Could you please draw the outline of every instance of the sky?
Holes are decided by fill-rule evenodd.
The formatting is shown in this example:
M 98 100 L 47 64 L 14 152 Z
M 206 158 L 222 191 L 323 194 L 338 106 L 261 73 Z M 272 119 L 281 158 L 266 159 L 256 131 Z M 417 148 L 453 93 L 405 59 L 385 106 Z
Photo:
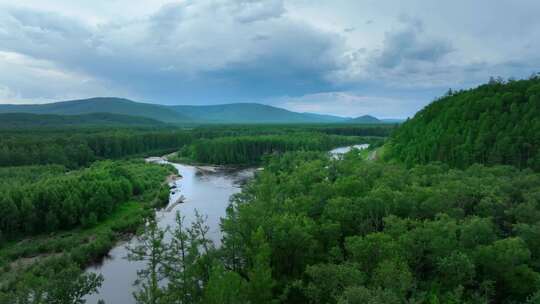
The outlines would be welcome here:
M 0 103 L 40 103 L 100 96 L 122 97 L 144 102 L 166 104 L 217 104 L 237 102 L 258 102 L 297 111 L 349 116 L 368 114 L 383 118 L 406 118 L 449 90 L 470 88 L 488 81 L 490 76 L 525 78 L 540 70 L 540 0 L 464 0 L 442 1 L 414 0 L 289 0 L 136 0 L 0 0 Z

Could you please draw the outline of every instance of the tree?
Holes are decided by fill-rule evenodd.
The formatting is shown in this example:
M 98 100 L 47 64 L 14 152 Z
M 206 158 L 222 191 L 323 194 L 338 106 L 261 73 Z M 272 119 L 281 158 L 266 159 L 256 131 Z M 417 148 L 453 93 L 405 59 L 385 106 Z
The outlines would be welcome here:
M 374 289 L 369 289 L 362 286 L 356 287 L 351 287 L 345 290 L 345 291 L 338 301 L 339 304 L 398 304 L 403 302 L 390 290 L 386 290 L 378 288 Z
M 136 243 L 132 246 L 128 248 L 128 259 L 132 261 L 142 261 L 146 263 L 146 267 L 137 271 L 138 278 L 136 284 L 140 286 L 140 290 L 134 292 L 134 296 L 137 302 L 143 304 L 156 304 L 161 303 L 164 291 L 160 284 L 161 281 L 164 277 L 165 268 L 164 264 L 166 257 L 166 247 L 164 243 L 165 231 L 157 226 L 155 219 L 150 219 L 146 225 L 144 233 L 138 237 Z
M 196 211 L 194 220 L 189 228 L 186 228 L 184 218 L 178 211 L 176 215 L 176 227 L 173 232 L 171 240 L 167 247 L 166 259 L 164 261 L 164 270 L 168 281 L 166 298 L 170 301 L 179 301 L 182 303 L 198 303 L 203 296 L 203 288 L 208 283 L 211 273 L 213 261 L 212 253 L 214 249 L 213 243 L 208 237 L 209 228 L 206 224 L 206 219 Z
M 77 264 L 65 259 L 54 259 L 43 265 L 38 266 L 21 278 L 18 283 L 14 294 L 3 295 L 7 298 L 7 303 L 36 304 L 48 303 L 53 304 L 83 304 L 87 302 L 83 298 L 89 294 L 95 293 L 101 285 L 103 281 L 103 277 L 94 273 L 84 273 Z M 0 294 L 0 301 L 2 297 Z
M 215 264 L 212 268 L 209 281 L 205 288 L 203 302 L 209 304 L 237 304 L 248 303 L 245 294 L 246 282 L 235 272 L 225 270 L 223 266 L 219 264 Z M 249 302 L 252 303 L 259 303 L 257 302 Z
M 308 266 L 306 270 L 306 276 L 308 277 L 308 281 L 307 285 L 304 289 L 306 296 L 310 299 L 312 303 L 335 303 L 347 288 L 356 286 L 360 286 L 364 284 L 366 280 L 366 274 L 357 269 L 357 265 L 351 264 L 318 264 L 316 265 Z
M 259 227 L 253 234 L 252 239 L 252 248 L 250 254 L 252 258 L 252 264 L 248 272 L 248 280 L 246 288 L 247 297 L 251 303 L 255 303 L 268 304 L 272 302 L 273 296 L 272 290 L 275 284 L 275 283 L 272 277 L 272 271 L 270 263 L 271 251 L 270 247 L 265 239 L 263 228 Z
M 413 286 L 415 282 L 412 274 L 407 264 L 402 261 L 393 259 L 391 260 L 385 260 L 378 264 L 373 273 L 372 282 L 373 285 L 380 288 L 392 291 L 402 299 L 405 299 L 407 293 Z

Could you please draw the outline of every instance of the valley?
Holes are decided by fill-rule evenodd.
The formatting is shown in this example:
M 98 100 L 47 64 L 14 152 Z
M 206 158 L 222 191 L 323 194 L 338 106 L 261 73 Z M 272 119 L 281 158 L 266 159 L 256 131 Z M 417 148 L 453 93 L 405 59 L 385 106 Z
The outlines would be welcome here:
M 540 38 L 540 0 L 503 1 L 478 0 L 434 1 L 163 0 L 21 1 L 0 0 L 0 304 L 540 304 Z

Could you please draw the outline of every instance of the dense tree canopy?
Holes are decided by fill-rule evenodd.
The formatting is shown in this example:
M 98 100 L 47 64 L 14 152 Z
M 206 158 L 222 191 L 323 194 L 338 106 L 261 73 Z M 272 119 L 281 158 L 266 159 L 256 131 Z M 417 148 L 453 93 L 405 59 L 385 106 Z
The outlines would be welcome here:
M 21 235 L 36 234 L 73 228 L 79 226 L 90 226 L 94 225 L 111 213 L 120 204 L 124 203 L 149 189 L 159 189 L 164 178 L 170 171 L 168 167 L 146 164 L 142 162 L 115 162 L 106 161 L 94 163 L 91 167 L 76 171 L 67 171 L 59 165 L 47 166 L 15 167 L 0 168 L 0 234 L 0 239 Z
M 113 159 L 148 153 L 158 154 L 178 150 L 199 139 L 216 139 L 216 141 L 201 141 L 194 146 L 201 152 L 196 154 L 189 150 L 189 157 L 202 162 L 226 163 L 252 162 L 259 159 L 262 154 L 276 150 L 283 151 L 288 148 L 297 149 L 301 148 L 323 150 L 339 143 L 348 143 L 347 139 L 334 135 L 359 136 L 387 136 L 394 128 L 390 125 L 381 126 L 307 125 L 289 125 L 227 126 L 202 126 L 189 130 L 185 130 L 172 127 L 165 128 L 119 127 L 111 129 L 96 126 L 92 128 L 75 128 L 64 130 L 60 128 L 40 129 L 17 128 L 0 130 L 0 166 L 18 166 L 48 164 L 60 164 L 72 169 L 86 166 L 96 160 Z M 200 146 L 209 142 L 218 154 L 225 144 L 228 150 L 237 154 L 234 160 L 230 155 L 222 158 L 209 157 L 208 151 Z M 248 150 L 236 150 L 240 141 Z M 265 147 L 260 146 L 263 141 Z M 256 141 L 258 148 L 254 146 Z
M 421 165 L 408 169 L 403 166 L 364 162 L 354 153 L 347 154 L 344 160 L 331 160 L 324 155 L 311 152 L 287 153 L 268 162 L 263 172 L 236 197 L 223 224 L 225 235 L 222 251 L 224 266 L 245 278 L 257 263 L 257 244 L 252 239 L 258 232 L 268 244 L 272 277 L 278 284 L 271 290 L 273 297 L 287 303 L 400 303 L 407 301 L 423 303 L 522 303 L 540 296 L 540 174 L 505 166 L 485 167 L 478 164 L 463 171 L 439 164 Z
M 180 154 L 202 163 L 223 164 L 251 164 L 259 162 L 263 156 L 267 154 L 282 153 L 286 151 L 304 150 L 315 151 L 325 151 L 339 146 L 356 144 L 363 141 L 363 139 L 355 136 L 344 136 L 330 135 L 315 133 L 295 133 L 288 135 L 273 135 L 241 136 L 219 137 L 218 138 L 198 140 L 191 145 L 186 147 Z
M 522 168 L 529 167 L 540 171 L 540 77 L 534 77 L 528 80 L 510 81 L 505 82 L 493 80 L 489 83 L 467 91 L 451 92 L 429 105 L 400 127 L 392 138 L 391 156 L 411 165 L 433 161 L 443 161 L 454 167 L 465 168 L 474 163 L 491 164 L 507 164 Z
M 6 131 L 0 132 L 0 166 L 17 166 L 39 164 L 60 164 L 72 168 L 89 165 L 94 160 L 117 158 L 159 150 L 172 150 L 177 149 L 192 141 L 191 133 L 175 130 L 163 130 L 159 131 L 119 129 L 111 131 L 100 130 L 93 132 L 78 130 L 50 132 L 28 132 Z

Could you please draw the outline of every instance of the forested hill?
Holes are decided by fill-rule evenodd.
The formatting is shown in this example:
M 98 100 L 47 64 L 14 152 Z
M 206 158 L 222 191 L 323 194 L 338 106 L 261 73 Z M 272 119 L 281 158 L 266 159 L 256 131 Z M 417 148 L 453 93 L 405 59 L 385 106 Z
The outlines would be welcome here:
M 180 113 L 178 113 L 165 106 L 159 105 L 135 102 L 127 99 L 107 97 L 100 97 L 87 99 L 67 101 L 45 104 L 11 105 L 0 105 L 0 113 L 23 113 L 46 114 L 71 115 L 77 115 L 93 113 L 107 113 L 145 117 L 169 123 L 185 123 L 190 121 L 190 118 Z
M 391 140 L 390 156 L 404 161 L 410 165 L 435 161 L 441 161 L 456 167 L 464 168 L 474 163 L 488 164 L 507 164 L 522 168 L 529 167 L 540 171 L 540 78 L 536 77 L 528 80 L 510 81 L 491 81 L 474 89 L 456 92 L 451 92 L 429 105 L 400 127 L 394 134 Z
M 80 115 L 65 115 L 43 114 L 17 113 L 4 113 L 0 115 L 0 128 L 25 128 L 48 127 L 68 127 L 117 126 L 163 126 L 167 124 L 153 119 L 148 118 L 108 113 L 96 113 Z
M 281 108 L 255 103 L 235 103 L 231 104 L 209 105 L 198 106 L 182 105 L 172 106 L 177 112 L 186 114 L 191 117 L 196 121 L 204 122 L 227 123 L 320 123 L 329 123 L 344 122 L 346 118 L 328 115 L 321 115 L 309 113 L 300 113 L 286 110 Z
M 367 124 L 374 124 L 381 123 L 382 121 L 370 115 L 363 115 L 349 120 L 347 121 L 348 123 Z
M 108 97 L 93 98 L 58 102 L 46 104 L 28 104 L 24 105 L 0 104 L 0 113 L 22 113 L 68 115 L 78 115 L 94 113 L 106 113 L 144 117 L 168 123 L 181 124 L 207 124 L 211 123 L 228 124 L 284 124 L 307 123 L 376 123 L 381 122 L 372 116 L 364 116 L 360 118 L 371 118 L 368 120 L 354 121 L 349 118 L 330 115 L 325 115 L 310 113 L 301 113 L 287 110 L 282 108 L 256 103 L 237 103 L 213 105 L 164 105 L 136 102 L 127 99 Z

